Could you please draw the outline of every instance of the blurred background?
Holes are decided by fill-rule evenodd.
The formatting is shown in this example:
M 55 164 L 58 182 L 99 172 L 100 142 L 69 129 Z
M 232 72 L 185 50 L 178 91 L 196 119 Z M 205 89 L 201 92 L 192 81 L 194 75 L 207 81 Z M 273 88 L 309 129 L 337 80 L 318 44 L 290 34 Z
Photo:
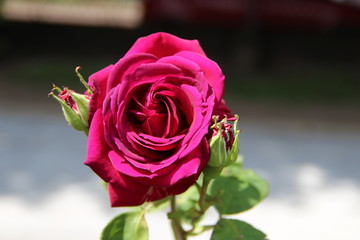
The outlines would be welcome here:
M 76 90 L 82 90 L 74 71 L 76 66 L 82 66 L 82 74 L 86 77 L 121 58 L 137 38 L 159 31 L 165 31 L 187 39 L 198 39 L 208 56 L 219 64 L 226 76 L 225 98 L 235 113 L 240 114 L 241 152 L 245 158 L 245 167 L 252 168 L 269 181 L 271 188 L 270 196 L 261 204 L 248 212 L 234 217 L 247 221 L 266 233 L 271 240 L 336 239 L 359 240 L 360 231 L 360 0 L 127 0 L 0 0 L 0 240 L 70 239 L 98 239 L 102 229 L 110 219 L 120 213 L 122 209 L 110 209 L 107 196 L 95 174 L 83 164 L 86 153 L 86 137 L 67 126 L 58 104 L 47 96 L 54 84 L 68 86 Z M 166 214 L 156 213 L 148 216 L 150 239 L 172 239 L 170 227 L 165 230 Z M 210 234 L 206 234 L 195 239 L 208 239 Z M 207 220 L 211 222 L 213 214 Z

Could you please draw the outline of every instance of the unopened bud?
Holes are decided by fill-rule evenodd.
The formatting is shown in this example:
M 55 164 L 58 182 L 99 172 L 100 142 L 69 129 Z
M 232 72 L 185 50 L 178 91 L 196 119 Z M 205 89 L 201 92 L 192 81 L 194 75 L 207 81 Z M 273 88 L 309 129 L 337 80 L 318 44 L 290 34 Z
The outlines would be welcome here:
M 207 179 L 211 179 L 217 177 L 221 172 L 223 168 L 233 163 L 237 160 L 239 152 L 239 135 L 240 131 L 237 127 L 238 119 L 239 119 L 237 115 L 235 115 L 235 120 L 233 126 L 227 122 L 227 118 L 225 117 L 219 122 L 219 116 L 213 116 L 213 124 L 211 128 L 209 143 L 210 147 L 210 158 L 207 166 L 204 171 L 205 176 Z
M 79 131 L 84 131 L 87 135 L 88 129 L 88 120 L 89 108 L 90 96 L 82 94 L 77 93 L 72 90 L 65 88 L 62 90 L 54 85 L 53 91 L 48 95 L 50 95 L 59 102 L 62 108 L 65 117 L 70 126 Z M 53 94 L 56 90 L 59 94 L 57 95 Z

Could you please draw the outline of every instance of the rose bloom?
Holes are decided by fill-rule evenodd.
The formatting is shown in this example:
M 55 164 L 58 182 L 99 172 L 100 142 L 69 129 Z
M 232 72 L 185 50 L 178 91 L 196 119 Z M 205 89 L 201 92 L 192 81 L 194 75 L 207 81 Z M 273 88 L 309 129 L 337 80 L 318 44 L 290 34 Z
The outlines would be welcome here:
M 112 206 L 136 206 L 148 201 L 154 201 L 172 195 L 180 194 L 189 188 L 196 181 L 208 162 L 210 153 L 209 145 L 206 136 L 209 131 L 212 115 L 217 114 L 222 115 L 230 112 L 223 100 L 224 76 L 219 66 L 205 55 L 197 40 L 187 40 L 165 33 L 156 33 L 137 40 L 127 53 L 115 65 L 111 65 L 90 76 L 89 84 L 94 93 L 90 102 L 88 152 L 85 164 L 91 167 L 108 185 L 108 189 Z

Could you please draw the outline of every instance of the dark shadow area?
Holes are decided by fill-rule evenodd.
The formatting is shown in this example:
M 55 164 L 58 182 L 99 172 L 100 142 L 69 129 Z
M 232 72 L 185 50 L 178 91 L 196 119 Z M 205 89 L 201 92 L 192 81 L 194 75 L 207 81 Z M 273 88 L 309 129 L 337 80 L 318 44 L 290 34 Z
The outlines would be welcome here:
M 2 22 L 0 26 L 0 78 L 5 88 L 9 88 L 6 92 L 17 92 L 20 99 L 22 94 L 37 91 L 43 91 L 49 88 L 48 82 L 75 88 L 80 86 L 76 81 L 73 70 L 76 66 L 81 65 L 86 76 L 118 60 L 130 47 L 137 38 L 158 31 L 165 31 L 189 39 L 198 39 L 210 58 L 216 61 L 222 68 L 227 78 L 226 94 L 253 100 L 269 100 L 300 103 L 322 102 L 352 104 L 359 105 L 360 97 L 357 90 L 360 86 L 360 47 L 358 43 L 360 39 L 360 30 L 356 28 L 342 28 L 329 31 L 265 29 L 252 32 L 245 28 L 225 28 L 206 26 L 191 26 L 175 24 L 161 24 L 146 26 L 132 30 L 128 30 L 113 28 L 96 28 L 24 23 Z

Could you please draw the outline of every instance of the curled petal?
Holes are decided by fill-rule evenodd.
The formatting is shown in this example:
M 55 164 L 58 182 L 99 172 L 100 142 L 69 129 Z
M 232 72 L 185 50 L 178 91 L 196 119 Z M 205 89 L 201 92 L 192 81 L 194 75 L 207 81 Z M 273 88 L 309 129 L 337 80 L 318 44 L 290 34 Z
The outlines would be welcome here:
M 207 159 L 209 159 L 210 153 L 208 144 L 206 138 L 203 138 L 200 144 L 190 153 L 185 157 L 179 161 L 175 169 L 168 174 L 164 174 L 152 180 L 151 183 L 157 186 L 170 187 L 175 185 L 179 182 L 185 179 L 196 179 L 192 181 L 195 181 L 203 170 L 207 163 Z
M 127 75 L 133 73 L 140 65 L 148 63 L 154 62 L 158 59 L 152 55 L 143 53 L 139 53 L 127 57 L 121 58 L 115 65 L 113 70 L 109 76 L 109 79 L 107 85 L 107 92 L 108 92 L 113 88 L 117 86 L 126 76 Z
M 148 171 L 140 169 L 130 164 L 130 162 L 119 154 L 114 151 L 110 151 L 109 156 L 113 165 L 116 169 L 120 170 L 125 174 L 134 179 L 138 182 L 144 184 L 149 184 L 155 186 L 168 188 L 174 185 L 183 179 L 191 178 L 196 180 L 206 165 L 209 158 L 210 153 L 208 144 L 206 138 L 204 137 L 201 142 L 193 151 L 183 158 L 178 160 L 171 165 L 166 167 L 160 163 L 162 168 L 157 171 L 152 173 Z M 149 166 L 153 166 L 158 163 L 147 163 L 143 165 Z
M 224 82 L 225 78 L 220 68 L 217 63 L 202 55 L 192 52 L 187 51 L 183 51 L 178 53 L 177 52 L 176 56 L 182 57 L 197 63 L 204 73 L 205 76 L 207 80 L 213 88 L 215 92 L 217 102 L 220 102 L 223 97 L 224 87 Z

